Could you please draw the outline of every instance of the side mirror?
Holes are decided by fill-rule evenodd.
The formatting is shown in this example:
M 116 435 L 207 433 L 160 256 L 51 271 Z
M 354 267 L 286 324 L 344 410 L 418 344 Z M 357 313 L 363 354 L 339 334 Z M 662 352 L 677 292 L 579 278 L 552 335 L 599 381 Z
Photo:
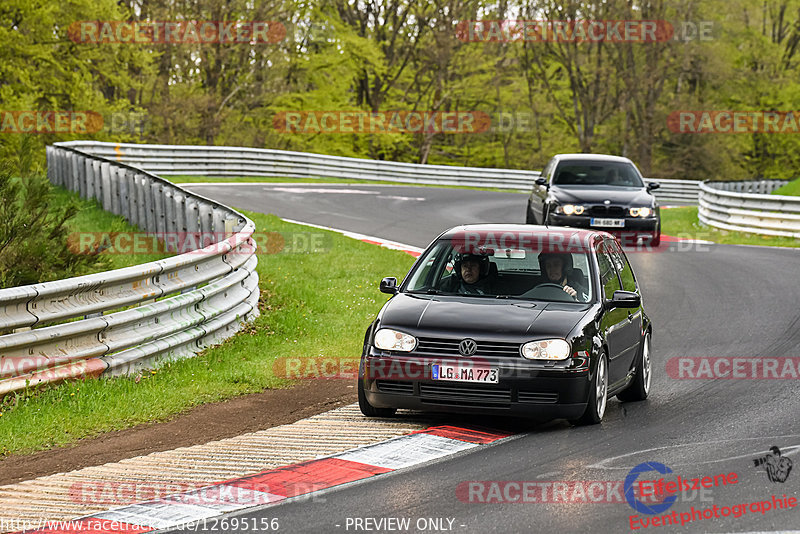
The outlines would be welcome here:
M 379 288 L 382 293 L 392 294 L 393 295 L 398 293 L 397 284 L 397 279 L 394 277 L 384 277 L 380 283 Z
M 646 186 L 647 190 L 650 191 L 660 188 L 660 183 L 658 182 L 648 182 Z
M 640 295 L 634 292 L 621 290 L 614 291 L 614 293 L 611 300 L 605 301 L 604 305 L 606 309 L 619 308 L 638 308 L 641 304 L 641 299 Z
M 535 184 L 541 186 L 546 186 L 547 184 L 547 182 L 546 178 L 542 177 L 540 177 L 535 180 Z

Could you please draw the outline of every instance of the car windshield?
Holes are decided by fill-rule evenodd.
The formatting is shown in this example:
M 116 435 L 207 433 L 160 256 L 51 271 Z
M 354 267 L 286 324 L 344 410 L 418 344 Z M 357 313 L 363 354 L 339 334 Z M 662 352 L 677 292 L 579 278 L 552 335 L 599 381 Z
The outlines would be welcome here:
M 594 294 L 591 272 L 593 268 L 588 251 L 554 251 L 547 247 L 525 243 L 520 244 L 516 237 L 513 243 L 502 243 L 509 246 L 502 248 L 490 244 L 486 246 L 471 246 L 460 238 L 441 239 L 418 260 L 404 290 L 413 293 L 464 295 L 479 298 L 507 298 L 561 302 L 591 302 Z
M 559 163 L 552 182 L 555 185 L 609 186 L 628 187 L 643 187 L 642 179 L 634 166 L 630 163 L 609 161 L 566 161 Z

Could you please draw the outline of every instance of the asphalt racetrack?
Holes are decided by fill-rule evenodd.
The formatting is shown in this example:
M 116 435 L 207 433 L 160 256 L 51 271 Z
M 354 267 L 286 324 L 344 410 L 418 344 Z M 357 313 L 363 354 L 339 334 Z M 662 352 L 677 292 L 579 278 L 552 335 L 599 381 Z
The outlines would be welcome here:
M 800 357 L 799 250 L 703 244 L 671 243 L 655 252 L 629 254 L 642 287 L 644 305 L 654 324 L 652 352 L 654 376 L 649 401 L 625 404 L 611 399 L 601 426 L 575 428 L 562 421 L 543 424 L 493 418 L 461 418 L 458 423 L 500 427 L 518 432 L 515 437 L 468 453 L 298 499 L 237 514 L 241 518 L 279 518 L 281 532 L 655 532 L 739 532 L 800 530 L 800 465 L 784 476 L 773 477 L 755 463 L 777 445 L 783 456 L 782 470 L 800 461 L 800 389 L 797 377 L 745 379 L 690 379 L 666 373 L 668 360 L 680 357 Z M 193 191 L 235 207 L 365 234 L 423 247 L 445 229 L 466 222 L 523 222 L 526 199 L 524 194 L 424 187 L 318 184 L 228 184 L 189 186 Z M 642 474 L 641 479 L 691 479 L 736 473 L 735 482 L 705 490 L 687 490 L 677 495 L 677 501 L 660 515 L 638 513 L 619 492 L 619 484 L 636 465 L 655 461 L 670 467 L 672 475 Z M 678 524 L 645 526 L 642 521 L 674 513 Z M 604 489 L 584 498 L 574 490 L 576 481 Z M 551 492 L 555 484 L 572 483 L 566 493 Z M 533 490 L 524 498 L 520 489 L 526 481 Z

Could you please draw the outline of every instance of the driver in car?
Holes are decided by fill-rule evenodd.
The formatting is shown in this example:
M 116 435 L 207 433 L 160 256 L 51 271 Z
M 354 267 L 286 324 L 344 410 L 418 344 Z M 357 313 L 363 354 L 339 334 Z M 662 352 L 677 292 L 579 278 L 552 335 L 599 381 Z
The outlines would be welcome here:
M 446 280 L 442 287 L 443 291 L 477 295 L 493 294 L 489 278 L 490 262 L 488 256 L 475 254 L 465 254 L 456 259 L 454 266 L 454 273 Z
M 538 257 L 541 270 L 544 280 L 540 284 L 555 284 L 561 286 L 566 293 L 577 300 L 584 300 L 578 297 L 579 291 L 582 298 L 587 292 L 582 277 L 573 269 L 571 253 L 541 253 Z

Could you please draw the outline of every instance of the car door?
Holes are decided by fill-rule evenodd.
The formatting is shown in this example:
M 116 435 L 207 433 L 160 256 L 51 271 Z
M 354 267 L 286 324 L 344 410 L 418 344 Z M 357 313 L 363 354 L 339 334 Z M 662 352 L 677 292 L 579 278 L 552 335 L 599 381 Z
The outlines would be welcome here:
M 545 200 L 548 194 L 548 186 L 544 185 L 534 184 L 529 202 L 530 206 L 530 209 L 536 220 L 540 224 L 544 224 L 544 206 Z M 555 166 L 555 158 L 552 158 L 545 167 L 540 176 L 540 177 L 546 179 L 548 184 L 551 178 L 552 172 Z
M 600 326 L 600 332 L 604 339 L 608 348 L 609 380 L 609 385 L 613 387 L 617 383 L 624 379 L 628 369 L 626 365 L 629 333 L 627 329 L 630 323 L 626 308 L 607 308 L 603 314 Z M 604 301 L 610 301 L 615 291 L 623 289 L 622 287 L 613 256 L 608 249 L 608 241 L 605 240 L 598 244 L 596 250 Z
M 625 348 L 619 364 L 626 369 L 630 369 L 638 351 L 642 338 L 643 311 L 641 305 L 638 307 L 625 309 L 628 321 L 627 325 L 621 328 Z M 615 240 L 608 240 L 607 247 L 613 259 L 621 281 L 622 289 L 640 294 L 638 286 L 633 271 L 627 258 L 619 243 Z

